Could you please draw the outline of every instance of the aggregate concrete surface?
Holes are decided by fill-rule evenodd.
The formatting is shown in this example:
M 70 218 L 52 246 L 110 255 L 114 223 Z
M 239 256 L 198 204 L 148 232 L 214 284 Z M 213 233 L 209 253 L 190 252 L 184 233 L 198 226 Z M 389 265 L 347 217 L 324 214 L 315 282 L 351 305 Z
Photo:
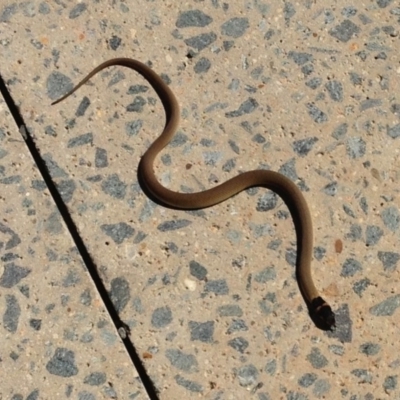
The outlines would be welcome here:
M 400 5 L 393 0 L 319 2 L 314 0 L 269 2 L 258 0 L 223 2 L 218 0 L 176 1 L 0 1 L 0 74 L 11 99 L 0 98 L 0 339 L 0 399 L 220 399 L 296 400 L 327 399 L 369 400 L 400 399 L 399 375 L 400 237 L 399 185 L 400 89 Z M 314 256 L 312 271 L 315 285 L 337 314 L 337 328 L 331 332 L 318 329 L 309 316 L 295 279 L 296 237 L 290 213 L 280 197 L 264 188 L 252 188 L 212 208 L 194 211 L 173 210 L 154 203 L 141 189 L 136 174 L 140 157 L 163 130 L 165 119 L 163 107 L 151 85 L 135 72 L 123 67 L 109 67 L 60 104 L 50 105 L 100 63 L 117 56 L 141 60 L 161 75 L 177 96 L 181 109 L 181 124 L 171 143 L 162 151 L 153 168 L 164 186 L 180 192 L 201 192 L 245 171 L 268 168 L 283 173 L 300 187 L 309 205 L 314 225 Z

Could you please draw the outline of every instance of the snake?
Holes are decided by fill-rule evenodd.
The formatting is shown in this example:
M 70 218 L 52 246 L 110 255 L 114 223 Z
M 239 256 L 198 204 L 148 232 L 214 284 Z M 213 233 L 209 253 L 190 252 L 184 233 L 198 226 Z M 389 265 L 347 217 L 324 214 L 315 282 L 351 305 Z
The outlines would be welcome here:
M 313 282 L 311 270 L 311 266 L 313 255 L 313 231 L 311 215 L 306 201 L 301 191 L 295 183 L 283 174 L 270 170 L 261 169 L 244 172 L 216 186 L 203 191 L 191 193 L 184 193 L 173 191 L 163 186 L 156 177 L 153 166 L 155 158 L 171 140 L 179 127 L 180 111 L 178 102 L 173 92 L 160 76 L 152 68 L 137 60 L 129 58 L 114 58 L 101 63 L 89 73 L 67 93 L 51 104 L 55 105 L 66 99 L 95 75 L 104 69 L 113 66 L 120 66 L 129 68 L 140 74 L 152 87 L 160 98 L 165 111 L 165 125 L 161 134 L 148 148 L 139 161 L 138 170 L 138 178 L 146 193 L 162 205 L 181 210 L 193 210 L 211 207 L 228 199 L 247 189 L 254 187 L 263 187 L 273 191 L 281 197 L 289 210 L 295 227 L 297 247 L 296 266 L 296 279 L 302 296 L 308 308 L 309 314 L 317 327 L 326 330 L 333 330 L 335 326 L 335 315 L 330 306 L 320 295 Z

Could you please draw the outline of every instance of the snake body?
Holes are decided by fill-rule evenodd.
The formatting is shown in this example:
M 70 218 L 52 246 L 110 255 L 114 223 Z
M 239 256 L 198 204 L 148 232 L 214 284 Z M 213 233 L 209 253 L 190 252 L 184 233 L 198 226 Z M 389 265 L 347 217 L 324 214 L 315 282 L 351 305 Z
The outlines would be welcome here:
M 311 266 L 313 246 L 313 234 L 312 221 L 308 206 L 302 193 L 295 183 L 282 174 L 268 170 L 254 170 L 240 174 L 213 188 L 198 193 L 181 193 L 169 190 L 160 184 L 154 172 L 153 165 L 155 158 L 170 141 L 178 128 L 180 115 L 179 105 L 175 96 L 171 90 L 158 74 L 146 65 L 136 60 L 127 58 L 115 58 L 104 62 L 95 68 L 70 91 L 52 104 L 56 104 L 67 98 L 96 74 L 105 68 L 112 66 L 123 66 L 134 70 L 143 76 L 155 90 L 162 102 L 166 115 L 166 122 L 163 132 L 150 146 L 140 160 L 138 171 L 138 176 L 148 193 L 163 205 L 178 209 L 199 209 L 209 207 L 222 202 L 248 188 L 259 186 L 272 190 L 281 196 L 288 207 L 292 216 L 296 230 L 297 246 L 296 276 L 300 291 L 308 307 L 309 312 L 316 325 L 324 329 L 332 329 L 335 325 L 335 316 L 331 308 L 320 296 L 313 282 L 311 271 Z

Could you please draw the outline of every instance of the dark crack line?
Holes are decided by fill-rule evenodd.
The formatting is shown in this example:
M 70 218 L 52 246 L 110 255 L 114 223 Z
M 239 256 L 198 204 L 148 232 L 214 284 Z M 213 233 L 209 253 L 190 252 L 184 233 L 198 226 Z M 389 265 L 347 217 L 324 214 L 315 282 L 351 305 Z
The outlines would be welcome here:
M 34 141 L 30 135 L 20 112 L 6 86 L 2 76 L 0 74 L 0 91 L 31 154 L 64 221 L 83 260 L 101 298 L 114 325 L 119 333 L 124 330 L 128 333 L 127 325 L 121 320 L 99 275 L 97 267 L 89 253 L 80 235 L 69 211 L 60 194 L 57 189 L 56 185 L 52 179 L 48 169 L 38 150 Z M 145 389 L 148 395 L 151 400 L 159 400 L 158 392 L 148 374 L 133 344 L 128 335 L 120 335 L 122 341 L 137 371 Z

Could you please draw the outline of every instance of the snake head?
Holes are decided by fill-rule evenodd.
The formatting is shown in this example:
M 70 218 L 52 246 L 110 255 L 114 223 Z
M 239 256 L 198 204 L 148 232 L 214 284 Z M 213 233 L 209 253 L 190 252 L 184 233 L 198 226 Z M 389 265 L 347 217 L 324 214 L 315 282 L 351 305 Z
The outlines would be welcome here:
M 316 297 L 311 303 L 309 307 L 310 316 L 318 327 L 325 330 L 329 330 L 333 331 L 336 326 L 335 315 L 328 303 L 320 297 Z

